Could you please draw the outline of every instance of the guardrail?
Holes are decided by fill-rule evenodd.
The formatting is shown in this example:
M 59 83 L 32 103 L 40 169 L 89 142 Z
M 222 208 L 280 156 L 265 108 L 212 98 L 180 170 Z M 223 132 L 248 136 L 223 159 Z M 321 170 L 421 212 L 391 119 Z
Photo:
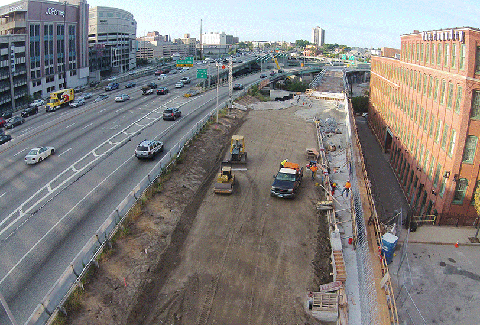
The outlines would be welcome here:
M 40 325 L 52 320 L 73 290 L 80 284 L 80 280 L 92 263 L 96 264 L 96 258 L 102 251 L 116 232 L 128 213 L 149 186 L 174 162 L 176 157 L 182 152 L 185 146 L 205 125 L 217 112 L 220 107 L 224 107 L 228 101 L 228 98 L 214 108 L 202 119 L 196 123 L 194 127 L 177 142 L 174 146 L 134 188 L 130 192 L 126 198 L 118 205 L 70 263 L 59 279 L 54 284 L 31 315 L 25 324 L 32 325 Z M 233 96 L 234 100 L 248 91 L 249 87 Z M 185 116 L 185 117 L 193 113 L 214 99 L 212 99 L 207 102 Z M 170 128 L 165 131 L 166 133 Z

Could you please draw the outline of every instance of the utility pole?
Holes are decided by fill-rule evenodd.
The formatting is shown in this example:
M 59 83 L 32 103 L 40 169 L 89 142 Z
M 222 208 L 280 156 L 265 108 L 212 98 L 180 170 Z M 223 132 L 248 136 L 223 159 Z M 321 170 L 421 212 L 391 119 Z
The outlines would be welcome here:
M 67 48 L 67 43 L 69 38 L 67 35 L 66 17 L 67 1 L 64 1 L 64 16 L 63 14 L 64 22 L 64 55 L 63 74 L 64 80 L 63 89 L 66 89 L 67 87 L 67 82 L 66 78 L 67 68 L 68 67 L 67 63 L 69 59 L 69 55 L 65 55 L 69 52 L 65 52 Z
M 218 114 L 219 96 L 219 69 L 220 67 L 218 61 L 216 64 L 217 68 L 217 72 L 216 89 L 216 122 L 218 125 Z
M 229 63 L 229 108 L 232 108 L 233 98 L 232 99 L 233 87 L 233 61 L 231 57 L 230 56 Z
M 200 60 L 203 60 L 203 48 L 202 35 L 202 31 L 203 19 L 201 19 L 200 32 Z

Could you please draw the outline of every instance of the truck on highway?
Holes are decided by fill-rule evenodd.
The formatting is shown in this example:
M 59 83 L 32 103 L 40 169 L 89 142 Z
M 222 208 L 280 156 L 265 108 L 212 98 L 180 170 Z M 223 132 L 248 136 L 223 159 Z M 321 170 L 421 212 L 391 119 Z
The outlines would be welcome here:
M 61 108 L 63 106 L 67 106 L 70 102 L 74 100 L 74 89 L 64 89 L 62 90 L 56 91 L 51 93 L 50 95 L 50 99 L 48 101 L 46 105 L 46 112 L 51 112 L 56 111 L 57 108 Z
M 274 177 L 274 181 L 271 187 L 271 191 L 270 195 L 282 198 L 294 198 L 303 178 L 303 166 L 301 169 L 298 164 L 286 161 L 281 167 L 278 172 Z

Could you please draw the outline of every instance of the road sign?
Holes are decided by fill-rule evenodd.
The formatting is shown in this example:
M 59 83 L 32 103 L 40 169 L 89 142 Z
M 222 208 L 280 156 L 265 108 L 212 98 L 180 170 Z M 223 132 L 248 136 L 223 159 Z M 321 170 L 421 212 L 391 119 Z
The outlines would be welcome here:
M 197 78 L 200 79 L 207 79 L 207 69 L 197 69 Z
M 193 57 L 186 57 L 185 59 L 181 60 L 177 60 L 176 62 L 176 66 L 179 67 L 193 67 Z

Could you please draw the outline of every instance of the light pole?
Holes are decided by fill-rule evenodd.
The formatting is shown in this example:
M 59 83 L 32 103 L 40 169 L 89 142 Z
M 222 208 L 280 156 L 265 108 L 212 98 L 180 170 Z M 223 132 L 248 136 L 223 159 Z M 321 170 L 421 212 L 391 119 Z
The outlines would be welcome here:
M 217 68 L 217 72 L 216 89 L 216 122 L 218 125 L 218 114 L 219 96 L 219 69 L 220 67 L 218 61 L 216 64 Z

